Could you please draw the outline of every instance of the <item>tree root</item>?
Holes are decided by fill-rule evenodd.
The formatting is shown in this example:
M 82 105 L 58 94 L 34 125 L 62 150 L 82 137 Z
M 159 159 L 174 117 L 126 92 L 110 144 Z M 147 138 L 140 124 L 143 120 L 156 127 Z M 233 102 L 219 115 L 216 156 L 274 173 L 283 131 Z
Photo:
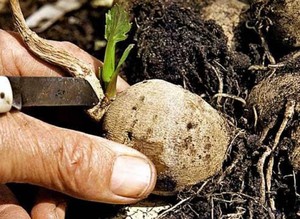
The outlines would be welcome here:
M 99 99 L 99 103 L 95 106 L 87 111 L 90 117 L 96 121 L 100 121 L 108 106 L 103 107 L 104 105 L 103 103 L 105 99 L 104 94 L 100 82 L 96 76 L 92 66 L 82 61 L 65 50 L 60 48 L 57 48 L 53 46 L 46 40 L 40 37 L 34 32 L 29 29 L 26 23 L 24 18 L 20 7 L 19 0 L 10 0 L 10 3 L 14 20 L 15 27 L 21 36 L 24 42 L 29 49 L 31 51 L 38 57 L 45 61 L 60 67 L 70 73 L 71 76 L 83 78 L 87 80 L 90 84 L 94 90 Z

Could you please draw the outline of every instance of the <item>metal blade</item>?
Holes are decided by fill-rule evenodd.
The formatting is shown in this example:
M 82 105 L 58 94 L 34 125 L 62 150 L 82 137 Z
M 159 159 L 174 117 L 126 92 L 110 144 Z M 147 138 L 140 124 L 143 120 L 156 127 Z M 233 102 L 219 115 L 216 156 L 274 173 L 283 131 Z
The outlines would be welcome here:
M 95 105 L 100 101 L 90 85 L 86 80 L 82 78 L 62 77 L 8 77 L 12 87 L 13 93 L 13 106 L 18 109 L 21 109 L 22 107 L 45 106 L 91 106 Z

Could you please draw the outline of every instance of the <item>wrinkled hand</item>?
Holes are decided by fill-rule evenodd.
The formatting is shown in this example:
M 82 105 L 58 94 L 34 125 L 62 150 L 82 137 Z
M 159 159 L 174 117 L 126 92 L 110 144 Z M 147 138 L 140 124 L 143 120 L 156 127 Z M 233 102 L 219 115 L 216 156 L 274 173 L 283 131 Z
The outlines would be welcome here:
M 153 164 L 142 154 L 123 145 L 98 137 L 71 130 L 61 128 L 53 126 L 20 112 L 12 111 L 5 114 L 0 114 L 0 183 L 0 218 L 30 218 L 29 214 L 19 206 L 11 191 L 6 187 L 4 183 L 12 182 L 29 183 L 53 190 L 78 198 L 93 201 L 118 204 L 135 202 L 149 195 L 155 184 L 156 174 Z M 15 76 L 31 76 L 35 73 L 39 76 L 56 76 L 65 74 L 60 69 L 35 58 L 27 51 L 17 34 L 0 30 L 0 75 Z M 31 218 L 64 218 L 65 210 L 63 205 L 56 204 L 55 199 L 48 196 L 42 199 L 32 208 Z M 94 66 L 96 71 L 102 63 L 72 44 L 64 42 L 51 42 L 55 45 L 64 48 L 78 57 Z M 120 79 L 118 83 L 119 91 L 126 89 L 128 85 Z

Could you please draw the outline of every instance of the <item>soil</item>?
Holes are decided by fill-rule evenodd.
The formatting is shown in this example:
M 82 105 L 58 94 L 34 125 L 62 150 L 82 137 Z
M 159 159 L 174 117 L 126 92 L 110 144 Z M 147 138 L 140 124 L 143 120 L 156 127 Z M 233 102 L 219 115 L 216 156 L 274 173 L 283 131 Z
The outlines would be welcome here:
M 237 126 L 238 130 L 229 148 L 227 156 L 224 162 L 222 172 L 211 178 L 181 192 L 175 197 L 167 198 L 175 205 L 182 200 L 186 200 L 169 212 L 163 218 L 297 218 L 300 214 L 300 173 L 294 171 L 289 158 L 289 153 L 295 146 L 295 142 L 290 138 L 292 129 L 299 125 L 299 116 L 297 111 L 288 124 L 274 153 L 274 162 L 273 175 L 270 193 L 266 194 L 267 198 L 275 200 L 275 209 L 271 209 L 270 203 L 261 204 L 261 178 L 257 166 L 266 146 L 272 144 L 277 130 L 280 123 L 276 123 L 264 142 L 260 141 L 260 130 L 254 129 L 254 119 L 251 114 L 252 110 L 241 102 L 231 98 L 216 98 L 215 94 L 220 92 L 220 80 L 223 84 L 222 92 L 246 99 L 253 86 L 271 74 L 284 74 L 300 72 L 300 57 L 294 55 L 298 50 L 285 42 L 281 44 L 272 40 L 267 31 L 271 28 L 265 16 L 258 16 L 265 5 L 259 1 L 243 14 L 244 18 L 235 30 L 237 42 L 236 50 L 232 51 L 227 48 L 227 39 L 220 27 L 212 21 L 205 21 L 200 18 L 201 8 L 211 1 L 178 1 L 148 1 L 136 1 L 130 9 L 133 20 L 133 29 L 129 38 L 124 44 L 120 44 L 120 51 L 129 43 L 135 43 L 135 49 L 130 55 L 126 65 L 122 70 L 122 76 L 131 84 L 150 78 L 160 78 L 182 86 L 202 97 Z M 104 30 L 104 15 L 107 10 L 102 8 L 94 9 L 87 3 L 77 11 L 69 13 L 40 35 L 48 39 L 72 42 L 103 61 L 103 49 L 95 49 L 95 40 L 103 40 Z M 67 218 L 83 218 L 87 212 L 92 215 L 88 218 L 109 218 L 121 207 L 88 202 L 70 198 L 70 203 L 67 214 Z M 22 1 L 23 11 L 27 17 L 40 6 L 49 1 L 39 0 L 35 1 L 28 0 Z M 88 129 L 81 125 L 87 118 L 82 114 L 82 123 L 79 125 L 62 122 L 58 125 L 95 134 L 95 124 L 87 122 Z M 0 28 L 11 29 L 10 15 L 7 11 L 0 18 Z M 29 210 L 31 202 L 23 198 L 24 193 L 19 185 L 12 185 Z M 277 72 L 265 67 L 272 63 L 272 58 L 285 65 L 274 68 Z M 281 119 L 284 113 L 281 109 L 276 116 Z M 54 118 L 41 118 L 53 124 Z M 36 117 L 41 117 L 39 113 L 34 112 Z M 262 38 L 266 38 L 266 43 L 262 43 Z M 259 22 L 260 29 L 256 28 Z

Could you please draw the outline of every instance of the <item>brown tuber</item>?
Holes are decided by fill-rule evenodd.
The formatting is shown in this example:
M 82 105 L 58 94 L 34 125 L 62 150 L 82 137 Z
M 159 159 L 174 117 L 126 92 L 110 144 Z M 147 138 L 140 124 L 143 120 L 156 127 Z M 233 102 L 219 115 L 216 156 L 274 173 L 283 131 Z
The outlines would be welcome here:
M 249 108 L 253 107 L 256 109 L 259 127 L 262 132 L 262 135 L 266 135 L 268 130 L 272 129 L 278 121 L 278 117 L 280 115 L 284 112 L 284 118 L 279 120 L 282 121 L 281 126 L 286 120 L 286 123 L 291 119 L 294 111 L 299 113 L 300 94 L 300 77 L 299 73 L 289 73 L 287 74 L 279 75 L 272 77 L 267 78 L 263 80 L 257 85 L 253 88 L 248 98 L 248 104 Z M 295 143 L 295 147 L 290 156 L 293 166 L 295 170 L 300 170 L 300 127 L 296 127 L 296 129 L 292 131 L 291 138 Z M 275 138 L 275 143 L 278 144 L 277 140 Z
M 150 158 L 154 163 L 158 172 L 158 182 L 154 193 L 162 195 L 169 195 L 173 194 L 186 186 L 195 184 L 216 174 L 221 168 L 227 148 L 229 144 L 231 134 L 226 121 L 219 113 L 200 97 L 178 86 L 165 81 L 156 79 L 142 82 L 134 85 L 119 95 L 116 99 L 110 106 L 103 119 L 103 128 L 108 139 L 125 144 L 140 151 Z
M 261 5 L 261 8 L 257 10 L 260 13 L 257 18 L 267 21 L 270 27 L 270 32 L 269 37 L 273 39 L 279 43 L 285 46 L 292 47 L 300 47 L 300 0 L 250 0 L 254 4 Z
M 258 124 L 263 128 L 269 125 L 274 122 L 275 117 L 284 109 L 287 100 L 294 100 L 299 103 L 300 98 L 299 94 L 300 90 L 300 76 L 298 72 L 293 74 L 286 74 L 264 79 L 257 85 L 252 89 L 250 93 L 247 101 L 249 106 L 255 106 L 258 116 Z
M 290 0 L 278 1 L 279 0 L 275 1 L 271 4 L 272 8 L 271 7 L 270 17 L 271 19 L 274 23 L 274 33 L 276 37 L 277 37 L 285 44 L 293 46 L 298 47 L 300 46 L 300 1 L 298 0 Z
M 241 21 L 241 13 L 249 7 L 247 3 L 237 0 L 226 0 L 228 1 L 220 0 L 214 0 L 209 2 L 209 4 L 202 9 L 201 15 L 204 20 L 210 20 L 210 19 L 214 20 L 217 24 L 221 26 L 228 40 L 227 39 L 227 44 L 229 49 L 234 50 L 235 48 L 235 29 Z

